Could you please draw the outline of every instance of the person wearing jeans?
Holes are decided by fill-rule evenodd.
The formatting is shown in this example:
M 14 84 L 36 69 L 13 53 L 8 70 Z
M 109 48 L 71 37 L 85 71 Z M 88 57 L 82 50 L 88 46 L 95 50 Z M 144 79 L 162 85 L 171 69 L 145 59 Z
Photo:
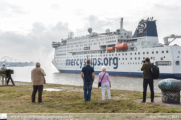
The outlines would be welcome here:
M 93 82 L 92 81 L 88 82 L 85 82 L 84 80 L 84 100 L 86 101 L 90 101 L 91 99 L 91 94 L 92 86 Z M 88 95 L 87 93 L 88 90 Z
M 106 67 L 104 66 L 102 66 L 102 71 L 103 72 L 99 73 L 98 84 L 98 89 L 99 87 L 99 82 L 101 82 L 102 94 L 102 101 L 106 100 L 105 99 L 105 88 L 107 90 L 108 98 L 110 101 L 111 99 L 111 92 L 110 94 L 111 83 L 109 78 L 109 74 L 107 73 L 106 72 Z
M 143 71 L 143 98 L 142 103 L 145 103 L 146 102 L 146 98 L 147 86 L 149 85 L 151 93 L 151 97 L 150 95 L 151 99 L 151 102 L 154 102 L 154 85 L 152 84 L 154 84 L 151 72 L 152 63 L 151 65 L 150 60 L 147 56 L 147 58 L 145 60 L 144 64 L 142 66 L 141 71 Z
M 84 94 L 84 101 L 87 102 L 85 101 L 90 101 L 91 99 L 92 84 L 93 84 L 95 78 L 94 69 L 94 68 L 90 66 L 90 59 L 87 59 L 87 63 L 86 61 L 87 65 L 86 66 L 82 68 L 81 76 L 83 80 L 83 84 Z

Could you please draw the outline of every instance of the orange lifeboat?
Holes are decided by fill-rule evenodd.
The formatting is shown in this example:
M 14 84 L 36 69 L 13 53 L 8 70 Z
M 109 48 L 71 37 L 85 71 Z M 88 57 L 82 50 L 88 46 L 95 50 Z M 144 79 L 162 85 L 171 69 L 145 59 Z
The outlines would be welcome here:
M 118 44 L 114 47 L 117 49 L 127 49 L 128 47 L 129 46 L 125 43 L 121 43 L 123 44 Z
M 107 47 L 106 50 L 109 51 L 114 51 L 116 49 L 113 47 Z

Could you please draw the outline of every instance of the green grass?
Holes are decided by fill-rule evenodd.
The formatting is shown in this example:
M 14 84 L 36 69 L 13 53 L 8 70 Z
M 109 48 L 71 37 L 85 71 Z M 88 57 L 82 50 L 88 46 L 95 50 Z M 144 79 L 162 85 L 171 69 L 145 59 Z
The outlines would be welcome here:
M 110 101 L 106 100 L 105 102 L 101 102 L 102 92 L 101 94 L 101 89 L 95 88 L 93 88 L 92 92 L 91 101 L 89 102 L 84 102 L 83 91 L 82 87 L 77 86 L 59 85 L 47 84 L 43 87 L 46 88 L 57 88 L 64 89 L 61 91 L 54 91 L 50 92 L 48 91 L 44 91 L 43 94 L 42 98 L 44 102 L 43 104 L 38 104 L 37 101 L 37 94 L 36 97 L 36 103 L 31 103 L 31 101 L 32 85 L 19 85 L 12 87 L 13 86 L 0 87 L 0 113 L 181 113 L 181 109 L 172 108 L 151 103 L 145 103 L 145 104 L 133 102 L 134 99 L 141 99 L 142 97 L 142 92 L 135 91 L 117 90 L 111 90 L 111 94 L 112 100 Z M 151 96 L 147 93 L 147 97 Z M 155 94 L 155 96 L 159 96 L 159 94 Z M 106 94 L 106 99 L 107 97 L 107 92 Z

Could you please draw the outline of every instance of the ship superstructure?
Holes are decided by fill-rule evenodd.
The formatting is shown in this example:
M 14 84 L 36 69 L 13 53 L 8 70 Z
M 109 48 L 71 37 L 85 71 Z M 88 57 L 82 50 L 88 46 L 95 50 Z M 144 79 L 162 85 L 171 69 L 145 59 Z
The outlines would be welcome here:
M 101 70 L 101 66 L 105 65 L 107 69 L 106 71 L 111 75 L 119 76 L 142 77 L 142 72 L 141 70 L 142 62 L 146 57 L 150 58 L 151 62 L 160 67 L 160 78 L 167 78 L 169 77 L 174 78 L 181 78 L 181 68 L 180 64 L 181 58 L 181 47 L 177 45 L 169 46 L 168 38 L 179 38 L 180 36 L 173 35 L 164 38 L 165 45 L 159 43 L 156 25 L 156 20 L 150 19 L 140 21 L 136 29 L 134 34 L 130 31 L 123 29 L 123 18 L 121 18 L 120 23 L 120 29 L 111 32 L 108 28 L 105 33 L 99 33 L 93 32 L 92 28 L 88 28 L 89 35 L 78 37 L 73 37 L 73 32 L 69 33 L 68 38 L 66 39 L 62 39 L 61 42 L 52 42 L 52 45 L 55 50 L 55 54 L 54 58 L 52 62 L 55 66 L 60 72 L 71 73 L 80 73 L 82 68 L 82 67 L 86 65 L 86 60 L 89 59 L 91 60 L 91 66 L 94 67 L 95 73 L 98 74 Z

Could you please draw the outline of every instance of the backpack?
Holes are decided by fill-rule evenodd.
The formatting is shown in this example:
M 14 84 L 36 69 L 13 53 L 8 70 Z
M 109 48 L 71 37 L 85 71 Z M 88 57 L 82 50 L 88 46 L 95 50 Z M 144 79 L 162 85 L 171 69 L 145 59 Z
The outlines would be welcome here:
M 152 64 L 151 71 L 153 80 L 154 79 L 158 79 L 159 77 L 160 72 L 159 71 L 159 67 L 155 65 Z

